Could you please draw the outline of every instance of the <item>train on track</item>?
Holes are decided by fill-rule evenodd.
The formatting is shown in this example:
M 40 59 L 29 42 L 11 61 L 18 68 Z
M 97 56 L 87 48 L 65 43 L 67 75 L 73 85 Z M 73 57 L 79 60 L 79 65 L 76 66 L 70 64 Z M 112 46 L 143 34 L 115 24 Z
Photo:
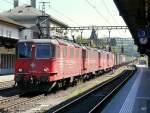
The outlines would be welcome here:
M 99 74 L 107 71 L 112 69 L 119 65 L 121 65 L 129 62 L 132 60 L 126 60 L 125 56 L 124 55 L 116 54 L 102 50 L 85 46 L 82 46 L 78 44 L 61 39 L 53 38 L 55 39 L 38 39 L 20 40 L 17 45 L 16 50 L 15 78 L 16 86 L 17 86 L 23 89 L 27 89 L 27 90 L 31 89 L 31 91 L 36 90 L 45 91 L 49 91 L 54 87 L 56 86 L 65 87 L 71 84 L 74 84 L 78 78 L 88 79 L 89 78 L 96 74 Z

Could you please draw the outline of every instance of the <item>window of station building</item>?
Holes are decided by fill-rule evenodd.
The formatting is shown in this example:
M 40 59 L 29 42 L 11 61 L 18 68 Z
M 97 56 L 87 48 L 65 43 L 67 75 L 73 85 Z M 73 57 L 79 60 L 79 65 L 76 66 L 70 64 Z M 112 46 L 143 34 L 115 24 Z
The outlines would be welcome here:
M 7 64 L 6 55 L 7 54 L 3 54 L 3 62 L 4 60 L 3 65 L 3 69 L 6 69 Z
M 8 62 L 9 60 L 8 64 L 8 68 L 12 69 L 13 67 L 13 63 L 12 65 L 13 61 L 13 56 L 14 55 L 10 54 L 8 56 Z
M 3 66 L 4 64 L 4 69 L 9 69 L 10 67 L 10 62 L 11 64 L 10 58 L 10 54 L 3 54 L 3 62 L 4 60 L 3 64 L 4 62 Z
M 11 57 L 12 61 L 11 68 L 14 68 L 15 66 L 15 55 L 12 55 L 12 59 Z
M 3 64 L 2 53 L 0 56 L 0 69 L 4 68 L 3 67 Z
M 1 29 L 1 36 L 3 36 L 3 29 Z
M 8 67 L 8 68 L 12 68 L 12 62 L 11 57 L 12 59 L 12 54 L 11 54 L 7 57 L 9 58 Z
M 73 58 L 74 56 L 74 49 L 72 48 L 70 48 L 70 58 Z
M 1 54 L 1 69 L 6 69 L 7 62 L 6 58 L 6 54 Z
M 10 56 L 10 60 L 11 64 L 10 62 L 10 68 L 13 68 L 13 55 Z
M 65 46 L 63 49 L 63 56 L 64 58 L 67 57 L 67 48 Z
M 6 37 L 9 37 L 9 32 L 10 31 L 6 30 Z
M 12 32 L 10 30 L 8 35 L 9 39 L 12 35 Z
M 6 61 L 7 59 L 6 68 L 8 69 L 10 65 L 9 66 L 10 61 L 10 57 L 9 54 L 6 54 Z

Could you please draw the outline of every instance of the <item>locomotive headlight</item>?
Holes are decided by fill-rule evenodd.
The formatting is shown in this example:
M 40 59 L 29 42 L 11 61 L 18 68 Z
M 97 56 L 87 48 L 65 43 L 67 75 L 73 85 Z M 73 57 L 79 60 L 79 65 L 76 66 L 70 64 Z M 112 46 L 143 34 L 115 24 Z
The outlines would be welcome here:
M 44 72 L 49 72 L 49 68 L 47 67 L 45 67 L 44 70 Z
M 21 68 L 18 69 L 19 72 L 23 72 L 23 69 Z

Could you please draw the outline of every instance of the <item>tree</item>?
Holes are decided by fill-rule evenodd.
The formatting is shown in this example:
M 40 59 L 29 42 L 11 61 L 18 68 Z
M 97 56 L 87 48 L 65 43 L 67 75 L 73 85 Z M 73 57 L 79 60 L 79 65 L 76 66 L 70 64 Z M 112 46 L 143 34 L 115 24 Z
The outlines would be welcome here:
M 111 40 L 110 38 L 110 45 L 112 46 L 116 46 L 116 39 L 112 38 Z

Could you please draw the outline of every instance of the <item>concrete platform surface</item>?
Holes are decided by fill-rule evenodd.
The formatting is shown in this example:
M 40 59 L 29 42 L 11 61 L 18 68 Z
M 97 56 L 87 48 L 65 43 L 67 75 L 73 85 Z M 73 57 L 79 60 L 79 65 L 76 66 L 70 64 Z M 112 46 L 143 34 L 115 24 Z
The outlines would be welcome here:
M 103 113 L 150 113 L 150 69 L 141 67 L 143 68 L 138 68 L 137 72 L 134 75 L 126 84 L 116 95 L 112 100 L 106 107 L 102 112 Z
M 0 82 L 4 82 L 14 80 L 14 75 L 1 75 L 0 78 Z

